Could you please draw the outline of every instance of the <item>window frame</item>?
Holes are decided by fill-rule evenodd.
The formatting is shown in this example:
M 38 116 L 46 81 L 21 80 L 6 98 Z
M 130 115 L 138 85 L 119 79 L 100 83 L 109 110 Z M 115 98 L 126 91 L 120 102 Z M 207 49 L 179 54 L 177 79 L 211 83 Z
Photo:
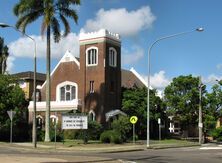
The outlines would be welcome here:
M 88 67 L 93 66 L 97 66 L 98 64 L 98 47 L 93 46 L 86 49 L 86 66 Z M 96 63 L 90 64 L 89 63 L 88 57 L 89 59 L 88 55 L 90 54 L 88 52 L 91 50 L 96 50 L 96 56 L 95 54 L 96 58 L 96 62 L 95 60 Z M 90 58 L 93 60 L 95 59 Z
M 115 48 L 114 47 L 110 47 L 109 50 L 109 66 L 113 67 L 117 67 L 117 52 Z M 114 53 L 111 53 L 112 50 Z
M 89 85 L 90 83 L 89 88 L 89 93 L 94 93 L 95 92 L 94 87 L 94 80 L 90 80 L 90 81 Z
M 96 115 L 94 111 L 92 110 L 90 110 L 88 114 L 89 120 L 90 120 L 92 114 L 92 121 L 95 121 L 96 119 Z
M 78 99 L 78 87 L 77 83 L 72 82 L 68 81 L 64 81 L 66 82 L 63 82 L 57 85 L 56 90 L 56 101 L 60 101 L 65 102 L 76 100 Z M 75 98 L 72 100 L 67 100 L 69 101 L 63 100 L 61 100 L 61 91 L 60 91 L 62 87 L 68 86 L 66 85 L 74 86 L 75 88 Z M 71 91 L 72 91 L 72 87 L 70 87 L 70 98 L 72 96 L 72 92 Z M 66 95 L 66 91 L 65 89 L 65 93 Z M 65 96 L 64 99 L 66 99 Z

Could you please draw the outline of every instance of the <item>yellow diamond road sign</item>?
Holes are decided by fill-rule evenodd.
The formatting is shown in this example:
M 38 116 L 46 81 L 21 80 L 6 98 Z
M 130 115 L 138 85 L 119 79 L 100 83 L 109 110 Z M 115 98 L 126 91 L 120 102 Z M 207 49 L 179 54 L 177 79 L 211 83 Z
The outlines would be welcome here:
M 136 116 L 132 116 L 130 119 L 130 121 L 133 125 L 134 124 L 137 122 L 138 118 Z

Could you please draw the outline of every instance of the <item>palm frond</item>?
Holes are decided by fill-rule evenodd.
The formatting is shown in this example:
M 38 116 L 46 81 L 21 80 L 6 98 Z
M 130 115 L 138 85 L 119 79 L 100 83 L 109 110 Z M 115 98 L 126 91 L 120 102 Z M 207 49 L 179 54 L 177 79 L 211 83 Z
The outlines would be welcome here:
M 59 8 L 60 13 L 67 17 L 71 17 L 75 22 L 77 25 L 78 23 L 78 16 L 76 11 L 72 9 L 64 8 Z
M 70 27 L 68 22 L 66 18 L 61 14 L 60 13 L 60 18 L 62 21 L 64 25 L 65 29 L 64 36 L 63 34 L 64 37 L 68 35 L 69 32 L 70 34 Z
M 80 0 L 58 0 L 57 4 L 56 5 L 61 6 L 65 7 L 63 6 L 70 7 L 68 6 L 72 4 L 75 5 L 80 5 L 81 4 Z
M 72 4 L 77 5 L 81 5 L 81 0 L 67 0 Z
M 13 9 L 14 14 L 17 16 L 23 16 L 33 12 L 35 12 L 39 10 L 44 8 L 43 1 L 41 0 L 20 0 L 20 2 L 16 4 L 14 8 Z
M 25 29 L 27 25 L 33 22 L 39 18 L 39 17 L 43 15 L 43 12 L 42 11 L 38 11 L 36 12 L 30 13 L 19 18 L 16 24 L 16 28 L 20 29 L 22 32 L 25 32 Z
M 46 22 L 45 24 L 44 18 L 41 25 L 41 36 L 43 36 L 45 31 L 46 31 L 47 27 Z
M 53 33 L 54 40 L 56 43 L 60 41 L 61 36 L 60 29 L 60 25 L 58 21 L 54 16 L 52 19 L 51 25 Z

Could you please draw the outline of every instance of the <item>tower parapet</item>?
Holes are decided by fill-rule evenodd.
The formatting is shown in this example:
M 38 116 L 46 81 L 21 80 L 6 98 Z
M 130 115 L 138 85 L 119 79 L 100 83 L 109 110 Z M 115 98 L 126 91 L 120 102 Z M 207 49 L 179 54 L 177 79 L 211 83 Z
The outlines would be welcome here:
M 89 32 L 87 33 L 81 32 L 79 36 L 79 41 L 82 42 L 94 39 L 101 38 L 108 38 L 114 40 L 118 42 L 120 42 L 120 35 L 115 33 L 109 32 L 108 30 L 104 29 L 100 29 L 99 31 L 93 32 Z

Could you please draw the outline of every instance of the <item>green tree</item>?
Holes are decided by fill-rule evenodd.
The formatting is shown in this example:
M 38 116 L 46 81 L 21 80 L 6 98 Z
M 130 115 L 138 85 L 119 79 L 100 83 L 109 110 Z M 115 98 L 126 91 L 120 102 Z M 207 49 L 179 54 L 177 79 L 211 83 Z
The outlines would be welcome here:
M 17 140 L 20 138 L 24 138 L 25 131 L 28 131 L 28 128 L 25 129 L 24 127 L 27 127 L 27 109 L 28 103 L 25 98 L 24 92 L 22 90 L 11 76 L 7 75 L 1 75 L 0 73 L 0 131 L 1 129 L 0 135 L 0 139 L 3 140 L 8 139 L 10 123 L 10 120 L 8 115 L 7 112 L 8 111 L 12 110 L 16 112 L 16 113 L 13 119 L 13 125 L 16 126 L 14 132 L 17 136 L 16 135 Z M 22 127 L 24 130 L 20 130 Z M 26 136 L 27 138 L 27 133 Z
M 136 131 L 139 138 L 145 138 L 146 136 L 147 116 L 147 89 L 145 88 L 140 88 L 126 89 L 124 88 L 122 92 L 123 92 L 122 103 L 122 110 L 129 116 L 136 116 L 138 117 L 138 121 L 136 124 L 136 128 L 140 130 Z M 157 128 L 158 124 L 157 122 L 158 118 L 165 119 L 165 115 L 164 110 L 165 112 L 165 106 L 160 97 L 156 96 L 157 93 L 156 90 L 150 90 L 150 113 L 151 137 L 153 137 L 157 136 L 158 132 Z
M 166 87 L 164 91 L 165 97 L 165 101 L 168 109 L 167 110 L 168 114 L 173 115 L 179 118 L 180 120 L 181 125 L 182 129 L 187 129 L 188 126 L 192 124 L 197 124 L 198 118 L 199 95 L 199 79 L 198 77 L 194 77 L 191 75 L 187 75 L 189 76 L 181 76 L 174 78 L 170 85 Z M 205 86 L 200 88 L 202 88 L 202 95 L 204 96 L 205 92 L 206 94 Z M 204 101 L 204 98 L 202 98 L 202 101 Z M 204 104 L 204 103 L 205 102 L 201 103 Z
M 7 59 L 9 55 L 8 49 L 7 45 L 4 44 L 4 39 L 0 37 L 0 74 L 4 74 L 6 72 L 7 64 Z
M 67 36 L 70 31 L 70 27 L 67 18 L 71 17 L 69 18 L 73 19 L 77 24 L 78 17 L 77 13 L 74 8 L 73 10 L 73 5 L 80 5 L 80 0 L 21 0 L 15 5 L 14 9 L 14 13 L 17 17 L 18 15 L 18 20 L 16 24 L 16 27 L 20 29 L 21 31 L 25 32 L 26 26 L 31 23 L 35 21 L 40 17 L 43 17 L 41 28 L 41 33 L 43 36 L 46 31 L 47 44 L 46 51 L 46 62 L 47 67 L 46 74 L 46 107 L 45 134 L 45 141 L 50 141 L 49 129 L 50 127 L 50 98 L 51 94 L 50 81 L 50 57 L 51 53 L 50 40 L 51 32 L 52 32 L 54 39 L 55 43 L 59 42 L 62 35 L 60 25 L 60 21 L 63 23 L 64 27 L 64 35 L 62 36 Z
M 212 85 L 212 91 L 210 93 L 206 93 L 206 108 L 203 113 L 204 114 L 203 118 L 204 122 L 204 129 L 207 133 L 211 132 L 211 130 L 215 129 L 216 125 L 216 122 L 219 117 L 222 116 L 222 89 L 219 82 L 219 84 Z

